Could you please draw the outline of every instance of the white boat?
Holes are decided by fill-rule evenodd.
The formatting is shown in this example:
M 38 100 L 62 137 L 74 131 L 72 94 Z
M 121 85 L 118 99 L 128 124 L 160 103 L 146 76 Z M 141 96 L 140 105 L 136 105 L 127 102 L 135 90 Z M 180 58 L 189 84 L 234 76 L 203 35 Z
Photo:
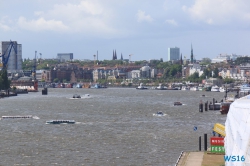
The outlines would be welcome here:
M 182 86 L 181 90 L 190 90 L 190 88 L 186 86 Z
M 145 90 L 149 88 L 143 86 L 143 83 L 139 83 L 141 84 L 135 89 L 141 90 Z
M 203 86 L 199 86 L 198 89 L 199 91 L 203 91 Z
M 227 90 L 223 87 L 219 87 L 219 92 L 225 92 Z
M 158 90 L 166 90 L 168 89 L 161 84 L 160 83 L 158 87 L 155 88 Z
M 190 91 L 199 91 L 198 87 L 196 86 L 194 86 L 190 88 Z
M 219 92 L 219 87 L 216 85 L 211 87 L 211 92 Z
M 82 84 L 78 84 L 77 83 L 76 88 L 82 88 Z

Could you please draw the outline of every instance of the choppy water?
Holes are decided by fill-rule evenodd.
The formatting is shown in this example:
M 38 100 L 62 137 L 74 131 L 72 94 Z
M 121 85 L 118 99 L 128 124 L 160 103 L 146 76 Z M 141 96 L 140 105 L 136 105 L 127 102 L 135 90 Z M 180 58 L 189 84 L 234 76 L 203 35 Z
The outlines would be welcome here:
M 76 166 L 80 165 L 95 166 L 135 166 L 146 165 L 159 166 L 174 165 L 181 151 L 194 151 L 198 150 L 198 138 L 206 133 L 211 136 L 214 123 L 225 123 L 226 115 L 220 115 L 219 111 L 211 111 L 200 113 L 198 104 L 201 100 L 206 101 L 210 101 L 214 98 L 219 101 L 223 98 L 224 93 L 216 92 L 170 91 L 125 89 L 121 88 L 108 88 L 106 89 L 48 89 L 48 95 L 42 95 L 41 92 L 25 94 L 21 94 L 16 97 L 12 97 L 0 99 L 0 115 L 33 115 L 40 118 L 34 119 L 4 119 L 0 120 L 0 139 L 1 143 L 0 154 L 0 165 L 49 165 Z M 47 125 L 45 121 L 53 119 L 64 119 L 77 121 L 76 124 Z M 90 94 L 90 98 L 78 99 L 71 100 L 73 94 Z M 166 116 L 159 117 L 152 115 L 158 111 L 162 111 Z M 174 101 L 180 101 L 185 104 L 182 106 L 173 106 Z M 193 127 L 197 126 L 198 130 L 194 132 Z M 207 97 L 200 97 L 203 93 Z

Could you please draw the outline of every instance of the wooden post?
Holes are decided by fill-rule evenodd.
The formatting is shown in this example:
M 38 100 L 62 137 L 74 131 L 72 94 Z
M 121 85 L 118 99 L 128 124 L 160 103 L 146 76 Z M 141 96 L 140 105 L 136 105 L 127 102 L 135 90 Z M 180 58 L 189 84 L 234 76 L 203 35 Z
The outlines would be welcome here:
M 215 110 L 215 99 L 213 97 L 213 110 Z
M 207 151 L 207 134 L 204 134 L 204 151 Z
M 208 111 L 208 102 L 209 101 L 205 102 L 205 111 Z
M 199 112 L 203 112 L 203 105 L 202 101 L 200 101 L 199 108 Z
M 199 136 L 199 151 L 201 151 L 201 136 Z

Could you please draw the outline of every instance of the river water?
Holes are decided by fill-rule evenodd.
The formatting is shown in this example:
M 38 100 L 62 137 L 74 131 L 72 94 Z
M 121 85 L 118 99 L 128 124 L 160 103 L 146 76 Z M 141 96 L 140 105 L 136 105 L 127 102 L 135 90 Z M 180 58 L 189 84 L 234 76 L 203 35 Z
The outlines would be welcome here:
M 223 99 L 224 93 L 216 92 L 201 92 L 169 90 L 138 90 L 129 88 L 85 89 L 52 88 L 48 90 L 48 95 L 42 95 L 41 90 L 35 93 L 21 94 L 16 97 L 12 97 L 0 99 L 1 111 L 1 116 L 14 115 L 31 115 L 39 117 L 35 119 L 4 119 L 0 120 L 0 138 L 1 142 L 0 155 L 0 165 L 49 165 L 76 166 L 80 165 L 93 166 L 138 166 L 142 165 L 153 166 L 163 166 L 174 165 L 182 150 L 183 151 L 194 151 L 198 150 L 198 144 L 199 136 L 202 136 L 202 145 L 203 143 L 203 136 L 206 132 L 209 138 L 212 134 L 212 130 L 214 123 L 220 123 L 224 124 L 226 120 L 226 115 L 222 115 L 217 111 L 199 112 L 199 104 L 200 100 L 210 102 L 214 98 L 219 101 Z M 46 124 L 46 120 L 58 119 L 75 120 L 77 124 L 62 124 L 58 125 Z M 89 94 L 90 97 L 79 99 L 69 99 L 75 94 Z M 161 111 L 166 115 L 161 117 L 152 115 L 158 111 Z M 185 105 L 179 106 L 173 106 L 174 101 L 180 101 Z M 197 130 L 193 131 L 196 125 Z M 206 97 L 201 97 L 203 93 Z

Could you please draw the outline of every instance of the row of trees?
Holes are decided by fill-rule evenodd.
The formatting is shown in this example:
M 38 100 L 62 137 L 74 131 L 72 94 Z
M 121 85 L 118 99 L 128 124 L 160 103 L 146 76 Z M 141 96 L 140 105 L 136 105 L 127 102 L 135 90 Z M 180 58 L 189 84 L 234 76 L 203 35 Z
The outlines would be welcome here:
M 10 83 L 11 83 L 9 79 L 8 81 L 7 70 L 6 69 L 2 69 L 1 71 L 0 69 L 0 90 L 6 90 L 10 88 Z

